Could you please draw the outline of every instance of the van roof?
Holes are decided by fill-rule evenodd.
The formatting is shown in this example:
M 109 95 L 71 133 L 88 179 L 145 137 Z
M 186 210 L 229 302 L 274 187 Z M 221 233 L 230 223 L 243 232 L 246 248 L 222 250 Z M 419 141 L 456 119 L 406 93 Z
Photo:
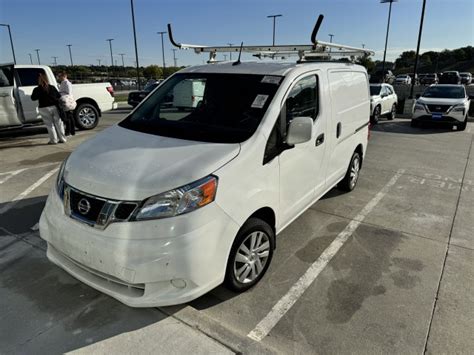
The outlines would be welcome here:
M 233 65 L 234 62 L 228 62 L 220 62 L 211 64 L 194 66 L 188 67 L 180 71 L 183 73 L 207 73 L 250 74 L 270 75 L 285 76 L 291 71 L 300 69 L 302 72 L 308 70 L 327 68 L 342 68 L 353 67 L 364 68 L 360 66 L 349 62 L 338 62 L 332 61 L 324 62 L 320 61 L 316 62 L 292 63 L 260 62 L 242 62 L 238 65 Z

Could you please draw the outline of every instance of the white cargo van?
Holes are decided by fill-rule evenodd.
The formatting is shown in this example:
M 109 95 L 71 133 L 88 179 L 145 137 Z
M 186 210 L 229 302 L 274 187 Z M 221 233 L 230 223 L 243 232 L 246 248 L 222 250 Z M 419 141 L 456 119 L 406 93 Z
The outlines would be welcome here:
M 205 83 L 201 80 L 195 80 L 189 79 L 181 82 L 174 88 L 173 93 L 173 106 L 184 109 L 185 108 L 193 108 L 198 106 L 202 100 L 204 93 Z
M 258 283 L 270 265 L 276 244 L 276 235 L 333 187 L 348 191 L 355 188 L 366 152 L 369 129 L 370 103 L 368 77 L 364 67 L 347 62 L 261 63 L 246 63 L 238 61 L 186 68 L 169 78 L 157 88 L 122 122 L 103 131 L 77 148 L 61 166 L 56 185 L 50 193 L 40 221 L 40 235 L 48 244 L 48 258 L 85 283 L 131 306 L 141 307 L 162 306 L 186 302 L 196 298 L 224 282 L 234 291 L 244 291 Z M 203 86 L 202 104 L 184 111 L 175 105 L 165 104 L 167 97 L 184 82 L 200 81 Z

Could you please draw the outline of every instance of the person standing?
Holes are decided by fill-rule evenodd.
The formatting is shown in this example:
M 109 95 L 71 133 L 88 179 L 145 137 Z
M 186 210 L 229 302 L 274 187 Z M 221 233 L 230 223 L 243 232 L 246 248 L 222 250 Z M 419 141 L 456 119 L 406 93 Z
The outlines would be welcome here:
M 68 80 L 67 73 L 63 71 L 59 73 L 58 78 L 60 82 L 59 92 L 61 96 L 60 101 L 61 108 L 64 112 L 65 120 L 65 132 L 66 136 L 72 135 L 73 137 L 75 134 L 75 128 L 74 117 L 73 112 L 77 105 L 74 99 L 73 94 L 72 85 L 70 81 Z
M 56 87 L 50 85 L 47 76 L 41 72 L 38 77 L 38 86 L 34 88 L 31 97 L 32 101 L 39 101 L 38 108 L 42 119 L 47 128 L 49 136 L 49 140 L 48 144 L 64 143 L 67 141 L 63 131 L 58 109 L 57 106 L 59 102 L 60 95 Z

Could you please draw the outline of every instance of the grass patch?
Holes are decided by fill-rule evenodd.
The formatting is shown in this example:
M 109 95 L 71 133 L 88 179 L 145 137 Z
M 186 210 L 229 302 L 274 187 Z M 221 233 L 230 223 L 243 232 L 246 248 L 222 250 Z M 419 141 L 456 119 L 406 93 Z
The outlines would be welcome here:
M 117 92 L 114 96 L 116 102 L 127 102 L 128 98 L 128 93 L 126 94 L 119 94 L 121 93 L 117 94 Z

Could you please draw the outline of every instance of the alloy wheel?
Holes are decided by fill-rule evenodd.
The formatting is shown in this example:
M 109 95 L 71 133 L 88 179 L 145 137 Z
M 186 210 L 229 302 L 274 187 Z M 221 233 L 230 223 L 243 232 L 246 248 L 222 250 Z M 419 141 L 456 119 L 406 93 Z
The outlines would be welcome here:
M 264 231 L 255 231 L 248 235 L 243 241 L 237 251 L 234 262 L 234 273 L 235 277 L 239 282 L 244 284 L 252 282 L 257 279 L 264 269 L 270 253 L 270 242 L 269 237 Z
M 353 159 L 350 172 L 350 186 L 352 190 L 355 186 L 357 182 L 359 176 L 360 166 L 360 158 L 357 156 Z
M 97 118 L 97 116 L 93 109 L 89 107 L 84 107 L 79 111 L 78 116 L 78 118 L 82 125 L 86 128 L 92 127 L 94 124 Z

